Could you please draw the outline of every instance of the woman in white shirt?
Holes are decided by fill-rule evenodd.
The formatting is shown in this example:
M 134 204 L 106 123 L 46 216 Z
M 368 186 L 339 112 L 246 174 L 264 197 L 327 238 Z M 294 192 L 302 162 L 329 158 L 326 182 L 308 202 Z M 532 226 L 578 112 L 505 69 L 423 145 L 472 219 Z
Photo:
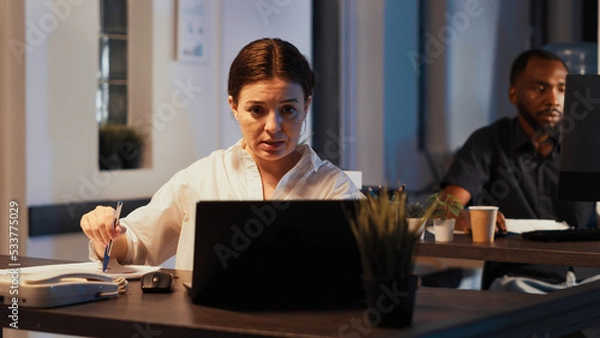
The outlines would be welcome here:
M 80 223 L 83 231 L 90 239 L 90 258 L 101 259 L 105 248 L 111 237 L 114 242 L 111 258 L 123 264 L 145 264 L 158 265 L 176 254 L 176 268 L 192 270 L 193 260 L 194 232 L 195 216 L 195 204 L 201 200 L 279 200 L 302 199 L 355 199 L 363 196 L 344 172 L 327 161 L 323 161 L 308 145 L 298 145 L 301 130 L 311 101 L 314 84 L 314 74 L 306 58 L 291 43 L 278 39 L 265 38 L 250 43 L 241 50 L 230 67 L 228 83 L 229 105 L 241 129 L 242 139 L 226 150 L 218 150 L 177 173 L 155 193 L 148 205 L 139 208 L 120 220 L 120 224 L 113 230 L 115 211 L 112 207 L 100 206 L 83 216 Z

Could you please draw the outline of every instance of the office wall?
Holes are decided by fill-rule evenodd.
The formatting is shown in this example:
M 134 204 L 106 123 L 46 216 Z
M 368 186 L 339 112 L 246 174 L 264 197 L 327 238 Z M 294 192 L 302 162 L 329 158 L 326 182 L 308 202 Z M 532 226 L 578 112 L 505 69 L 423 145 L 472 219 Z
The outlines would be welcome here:
M 51 2 L 28 0 L 26 4 L 27 44 L 33 48 L 27 53 L 26 97 L 27 171 L 26 180 L 28 205 L 54 204 L 90 200 L 149 197 L 178 170 L 216 149 L 230 146 L 241 137 L 230 115 L 226 93 L 226 76 L 229 65 L 241 47 L 251 40 L 265 36 L 279 36 L 293 42 L 307 55 L 311 54 L 310 1 L 266 1 L 258 2 L 239 0 L 205 1 L 208 21 L 207 61 L 198 65 L 174 60 L 175 1 L 156 0 L 138 4 L 141 12 L 151 13 L 145 22 L 151 21 L 151 43 L 138 47 L 150 49 L 147 59 L 138 51 L 139 58 L 130 61 L 147 65 L 146 81 L 151 85 L 151 97 L 130 97 L 139 117 L 144 116 L 145 110 L 150 109 L 150 120 L 139 119 L 135 122 L 150 125 L 152 141 L 152 167 L 143 169 L 100 172 L 97 165 L 97 125 L 95 121 L 95 96 L 98 53 L 97 30 L 99 19 L 98 0 L 64 1 L 69 7 L 53 8 Z M 82 259 L 87 258 L 86 239 L 80 234 L 30 239 L 29 255 L 61 258 Z M 139 77 L 131 81 L 145 81 Z
M 148 51 L 151 63 L 144 59 L 131 61 L 146 63 L 146 75 L 152 84 L 152 97 L 131 97 L 132 105 L 141 100 L 150 100 L 150 120 L 133 122 L 151 125 L 153 160 L 149 169 L 99 172 L 97 160 L 97 126 L 95 119 L 96 70 L 98 63 L 98 39 L 99 8 L 97 0 L 88 0 L 72 6 L 51 31 L 43 26 L 54 13 L 47 2 L 27 1 L 27 27 L 39 26 L 42 35 L 37 43 L 35 30 L 28 29 L 27 40 L 34 48 L 27 56 L 27 188 L 28 201 L 31 205 L 111 198 L 127 198 L 148 197 L 167 177 L 217 146 L 216 138 L 205 125 L 214 123 L 215 100 L 211 99 L 216 91 L 209 84 L 219 73 L 206 65 L 188 65 L 173 61 L 173 1 L 156 1 L 152 3 L 152 31 L 153 43 Z M 182 92 L 185 87 L 190 93 L 188 103 L 172 110 L 172 94 Z M 201 142 L 195 138 L 194 126 L 198 126 L 205 138 Z M 206 117 L 206 124 L 198 123 L 197 116 Z M 212 60 L 218 55 L 218 50 L 213 50 Z
M 410 57 L 410 52 L 418 52 L 419 24 L 419 0 L 396 1 L 392 0 L 376 0 L 371 1 L 349 0 L 343 2 L 342 11 L 343 29 L 341 33 L 342 45 L 342 116 L 343 125 L 340 139 L 333 141 L 343 146 L 343 163 L 350 169 L 363 171 L 363 185 L 383 185 L 398 186 L 404 182 L 412 190 L 422 189 L 425 184 L 430 181 L 431 174 L 427 170 L 425 160 L 417 148 L 418 126 L 419 76 Z
M 76 5 L 54 8 L 42 1 L 26 1 L 25 24 L 26 30 L 25 43 L 28 47 L 25 57 L 26 73 L 26 192 L 28 205 L 52 203 L 63 203 L 63 195 L 67 194 L 77 197 L 83 195 L 77 191 L 82 179 L 91 182 L 96 155 L 92 148 L 97 146 L 97 131 L 94 121 L 95 78 L 97 66 L 98 1 L 86 1 Z M 64 237 L 59 237 L 56 241 L 48 242 L 39 239 L 29 240 L 28 255 L 79 259 L 83 257 L 85 241 L 63 242 Z M 93 184 L 84 191 L 92 196 L 96 188 Z M 54 251 L 62 253 L 55 256 Z
M 452 153 L 461 146 L 472 131 L 504 116 L 514 116 L 514 111 L 507 99 L 508 73 L 513 58 L 527 46 L 528 30 L 528 3 L 516 0 L 498 2 L 493 0 L 401 1 L 356 2 L 355 35 L 356 67 L 355 72 L 356 142 L 347 142 L 351 146 L 355 145 L 357 169 L 364 171 L 364 184 L 407 184 L 408 190 L 420 192 L 434 189 L 452 159 Z M 424 110 L 423 123 L 424 149 L 418 149 L 419 129 L 419 111 Z M 425 22 L 418 22 L 421 8 L 425 13 Z M 424 45 L 425 51 L 420 51 L 419 42 Z M 420 92 L 421 80 L 426 84 Z
M 385 4 L 384 0 L 364 1 L 357 0 L 354 20 L 355 28 L 355 57 L 356 63 L 355 68 L 350 71 L 355 71 L 355 76 L 349 78 L 356 79 L 355 88 L 356 96 L 350 104 L 356 106 L 356 135 L 346 135 L 345 145 L 356 149 L 356 157 L 357 169 L 363 172 L 363 183 L 367 185 L 383 184 L 384 143 L 382 129 L 384 125 L 384 90 L 383 69 L 384 53 L 383 44 L 384 32 L 383 19 Z
M 443 176 L 452 159 L 452 155 L 473 131 L 503 116 L 517 116 L 507 97 L 509 72 L 512 61 L 516 55 L 528 47 L 529 29 L 529 2 L 514 0 L 499 1 L 487 0 L 450 0 L 444 1 L 428 0 L 423 2 L 427 17 L 422 34 L 424 46 L 424 55 L 427 59 L 426 80 L 423 95 L 423 100 L 425 119 L 425 145 L 432 161 L 425 168 L 436 175 L 433 184 Z
M 24 154 L 25 144 L 24 112 L 25 106 L 25 69 L 23 59 L 16 56 L 14 48 L 14 41 L 23 41 L 25 32 L 22 22 L 25 14 L 25 7 L 23 3 L 7 0 L 0 0 L 0 205 L 0 216 L 3 221 L 0 227 L 0 252 L 5 253 L 13 252 L 17 249 L 25 252 L 27 244 L 22 238 L 26 238 L 28 234 L 25 192 L 25 158 Z
M 401 1 L 385 0 L 383 51 L 384 69 L 383 75 L 384 91 L 383 104 L 384 102 L 383 148 L 385 152 L 384 161 L 384 181 L 394 186 L 406 184 L 409 191 L 422 190 L 431 179 L 431 174 L 427 169 L 426 159 L 418 148 L 420 107 L 419 100 L 419 87 L 422 74 L 413 56 L 419 51 L 419 31 L 420 23 L 419 0 Z
M 456 37 L 448 39 L 447 78 L 447 103 L 448 133 L 447 146 L 452 152 L 462 145 L 473 130 L 504 116 L 516 117 L 516 111 L 508 100 L 509 72 L 513 59 L 522 51 L 529 47 L 529 18 L 529 3 L 517 0 L 498 1 L 480 1 L 478 6 L 473 5 L 474 1 L 464 0 L 454 0 L 449 3 L 448 12 L 452 15 L 448 23 L 457 29 Z

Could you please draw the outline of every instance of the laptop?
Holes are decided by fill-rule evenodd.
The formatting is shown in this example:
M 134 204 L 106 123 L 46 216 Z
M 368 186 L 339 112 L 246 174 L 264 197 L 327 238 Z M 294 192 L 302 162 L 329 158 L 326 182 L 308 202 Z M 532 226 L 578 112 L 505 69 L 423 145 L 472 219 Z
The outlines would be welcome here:
M 362 304 L 364 298 L 360 275 L 362 270 L 358 248 L 345 213 L 354 211 L 354 201 L 295 200 L 291 201 L 202 201 L 197 204 L 193 274 L 190 296 L 193 303 L 229 309 L 285 309 L 345 307 Z

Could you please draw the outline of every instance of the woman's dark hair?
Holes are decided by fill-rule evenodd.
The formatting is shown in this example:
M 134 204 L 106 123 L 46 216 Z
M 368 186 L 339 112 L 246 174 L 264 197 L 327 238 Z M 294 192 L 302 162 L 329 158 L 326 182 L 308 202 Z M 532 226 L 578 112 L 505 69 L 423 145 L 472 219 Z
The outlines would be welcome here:
M 541 49 L 532 49 L 524 52 L 519 55 L 513 62 L 510 74 L 510 86 L 514 85 L 517 79 L 524 71 L 529 61 L 533 57 L 537 57 L 547 61 L 560 61 L 568 72 L 568 68 L 564 61 L 557 55 L 549 51 Z
M 228 84 L 228 93 L 233 99 L 234 103 L 237 103 L 241 89 L 248 84 L 278 77 L 291 82 L 297 83 L 302 87 L 306 101 L 312 94 L 315 81 L 315 76 L 307 60 L 294 45 L 286 41 L 276 38 L 263 38 L 252 42 L 243 47 L 232 63 L 229 71 Z

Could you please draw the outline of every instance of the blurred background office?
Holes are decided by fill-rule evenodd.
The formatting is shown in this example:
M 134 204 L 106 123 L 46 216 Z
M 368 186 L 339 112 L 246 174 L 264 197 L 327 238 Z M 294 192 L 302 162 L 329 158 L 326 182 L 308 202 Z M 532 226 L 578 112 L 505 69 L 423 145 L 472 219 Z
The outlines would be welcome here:
M 241 137 L 227 106 L 225 78 L 230 62 L 243 45 L 262 36 L 280 37 L 292 42 L 311 59 L 319 76 L 310 118 L 304 135 L 320 155 L 345 169 L 362 171 L 364 185 L 405 184 L 415 196 L 434 191 L 454 152 L 474 129 L 516 112 L 507 99 L 509 67 L 515 56 L 526 48 L 548 46 L 577 65 L 574 69 L 597 74 L 598 0 L 421 0 L 152 0 L 142 1 L 98 0 L 0 0 L 0 181 L 2 206 L 15 199 L 20 203 L 20 255 L 69 259 L 87 259 L 87 240 L 78 230 L 79 215 L 97 201 L 147 199 L 174 173 L 216 149 L 228 147 Z M 107 170 L 99 160 L 100 124 L 110 120 L 140 131 L 144 141 L 135 168 Z M 59 233 L 28 237 L 27 233 L 45 226 L 42 220 L 29 225 L 29 211 L 48 207 L 45 215 L 68 215 Z M 6 230 L 0 234 L 0 250 L 7 252 Z M 180 50 L 191 39 L 199 47 L 187 52 Z M 8 219 L 6 206 L 0 209 L 1 219 Z

